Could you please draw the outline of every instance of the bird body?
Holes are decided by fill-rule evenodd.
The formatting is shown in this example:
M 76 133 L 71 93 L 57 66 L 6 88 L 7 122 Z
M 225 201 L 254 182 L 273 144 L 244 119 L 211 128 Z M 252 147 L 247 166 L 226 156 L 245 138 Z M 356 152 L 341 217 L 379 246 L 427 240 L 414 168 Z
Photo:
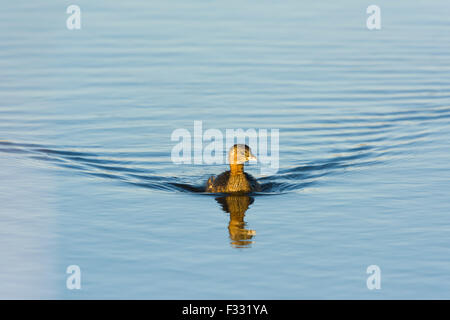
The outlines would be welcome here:
M 241 174 L 232 174 L 231 171 L 226 171 L 216 177 L 210 177 L 207 183 L 206 192 L 229 193 L 247 193 L 255 191 L 260 191 L 260 185 L 253 176 L 244 172 Z

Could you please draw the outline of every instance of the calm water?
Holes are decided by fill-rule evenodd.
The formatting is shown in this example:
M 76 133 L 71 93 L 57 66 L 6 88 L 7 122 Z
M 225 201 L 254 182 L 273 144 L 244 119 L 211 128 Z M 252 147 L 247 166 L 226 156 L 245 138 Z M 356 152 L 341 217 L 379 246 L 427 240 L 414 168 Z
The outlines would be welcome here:
M 193 1 L 127 1 L 123 3 L 81 1 L 82 30 L 68 31 L 66 25 L 68 3 L 52 1 L 3 1 L 0 17 L 0 298 L 132 298 L 143 299 L 352 298 L 450 298 L 450 150 L 450 5 L 449 1 L 376 2 L 381 8 L 382 30 L 370 32 L 366 27 L 366 3 L 359 1 L 301 3 L 297 1 L 237 1 L 215 2 Z M 264 185 L 264 195 L 221 198 L 196 192 L 210 175 L 226 170 L 224 165 L 176 165 L 170 161 L 172 131 L 180 127 L 193 131 L 194 119 L 203 121 L 204 128 L 276 128 L 280 130 L 280 171 L 272 176 L 261 176 L 258 163 L 247 168 Z M 66 289 L 66 267 L 75 263 L 82 271 L 82 291 Z M 366 289 L 366 268 L 373 263 L 381 268 L 381 290 Z

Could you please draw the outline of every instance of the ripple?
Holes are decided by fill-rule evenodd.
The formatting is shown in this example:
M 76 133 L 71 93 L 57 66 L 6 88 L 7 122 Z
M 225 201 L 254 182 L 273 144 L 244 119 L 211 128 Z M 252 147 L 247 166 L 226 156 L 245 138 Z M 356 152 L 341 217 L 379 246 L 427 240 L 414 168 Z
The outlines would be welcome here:
M 295 124 L 289 121 L 284 112 L 273 116 L 278 120 L 284 120 L 280 127 L 281 143 L 286 142 L 286 147 L 281 146 L 281 167 L 277 174 L 259 178 L 263 191 L 255 195 L 274 195 L 287 192 L 297 192 L 318 184 L 322 183 L 336 174 L 345 172 L 353 168 L 363 169 L 389 161 L 400 160 L 420 144 L 428 144 L 439 137 L 440 127 L 448 125 L 450 116 L 450 107 L 446 105 L 434 106 L 424 105 L 407 108 L 390 108 L 388 112 L 361 111 L 357 113 L 346 110 L 338 115 L 330 115 L 320 110 L 311 111 L 306 118 Z M 210 175 L 224 171 L 224 166 L 178 166 L 168 161 L 171 152 L 156 148 L 148 150 L 145 143 L 135 147 L 126 145 L 122 148 L 104 147 L 99 144 L 93 146 L 59 145 L 42 143 L 16 142 L 4 139 L 0 143 L 0 152 L 22 155 L 62 170 L 74 170 L 86 175 L 102 179 L 118 181 L 127 185 L 165 192 L 179 192 L 204 194 L 204 183 Z M 105 122 L 98 130 L 103 133 L 105 129 L 126 128 L 126 125 L 116 125 L 121 119 L 115 119 L 112 123 Z M 429 90 L 412 89 L 398 91 L 404 94 L 427 94 Z M 139 127 L 146 125 L 141 118 L 129 116 L 122 120 L 139 122 Z M 94 131 L 95 118 L 84 117 L 90 130 Z M 386 90 L 359 90 L 365 94 L 383 94 Z M 66 119 L 51 118 L 50 122 L 57 120 L 67 124 Z M 289 159 L 289 167 L 283 165 L 285 159 Z M 295 116 L 295 109 L 290 108 L 285 111 L 292 111 Z M 25 119 L 29 125 L 34 124 L 29 119 Z M 260 119 L 270 115 L 262 113 Z M 205 173 L 210 168 L 214 168 L 213 172 Z M 426 124 L 431 122 L 436 124 L 432 127 Z M 299 157 L 305 160 L 298 161 Z

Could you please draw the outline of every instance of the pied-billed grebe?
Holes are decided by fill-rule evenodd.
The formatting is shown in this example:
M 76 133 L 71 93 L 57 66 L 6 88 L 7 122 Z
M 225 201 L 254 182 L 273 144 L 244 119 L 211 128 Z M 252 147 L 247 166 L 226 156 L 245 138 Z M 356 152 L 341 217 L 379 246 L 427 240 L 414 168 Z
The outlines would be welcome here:
M 229 150 L 229 155 L 230 171 L 226 171 L 216 177 L 213 176 L 209 178 L 206 184 L 206 192 L 219 193 L 247 193 L 261 190 L 261 187 L 254 177 L 244 172 L 244 163 L 250 160 L 256 160 L 256 157 L 252 154 L 250 149 L 247 145 L 241 144 L 236 144 Z

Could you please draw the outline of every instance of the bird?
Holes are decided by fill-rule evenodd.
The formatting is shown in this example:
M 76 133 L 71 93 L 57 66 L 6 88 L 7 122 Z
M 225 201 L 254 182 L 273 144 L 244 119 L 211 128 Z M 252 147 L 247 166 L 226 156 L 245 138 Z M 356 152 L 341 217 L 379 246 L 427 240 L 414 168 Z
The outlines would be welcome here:
M 244 144 L 235 144 L 230 149 L 228 155 L 230 170 L 224 172 L 217 176 L 212 176 L 207 180 L 205 191 L 212 193 L 231 193 L 233 194 L 238 193 L 242 194 L 261 191 L 261 186 L 254 177 L 244 171 L 244 163 L 250 160 L 258 160 L 252 153 L 250 147 Z

